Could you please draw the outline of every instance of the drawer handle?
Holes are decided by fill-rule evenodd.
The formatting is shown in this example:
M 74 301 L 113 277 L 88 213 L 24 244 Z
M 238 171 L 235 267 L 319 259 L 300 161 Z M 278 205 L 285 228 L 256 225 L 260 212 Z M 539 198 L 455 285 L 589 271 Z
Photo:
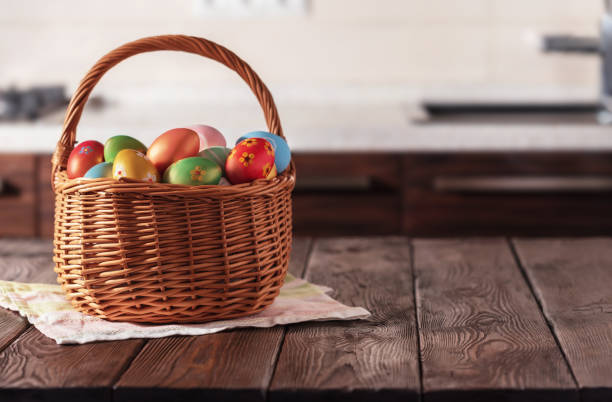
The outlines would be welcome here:
M 565 192 L 593 192 L 612 191 L 612 177 L 590 176 L 573 177 L 561 176 L 457 176 L 451 177 L 447 176 L 439 176 L 434 178 L 433 186 L 436 191 L 447 192 L 485 193 L 489 192 L 510 193 L 542 193 Z
M 18 187 L 14 185 L 7 180 L 1 177 L 0 178 L 0 197 L 12 197 L 19 196 L 21 193 L 21 189 Z

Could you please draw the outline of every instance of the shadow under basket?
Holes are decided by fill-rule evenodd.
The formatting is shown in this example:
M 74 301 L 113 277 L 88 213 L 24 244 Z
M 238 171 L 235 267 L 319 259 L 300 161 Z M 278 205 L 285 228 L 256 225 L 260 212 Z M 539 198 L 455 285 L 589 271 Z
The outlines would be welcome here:
M 143 182 L 127 179 L 67 179 L 66 162 L 76 140 L 76 127 L 85 104 L 96 83 L 112 66 L 135 54 L 158 50 L 186 51 L 216 60 L 236 71 L 250 86 L 262 107 L 269 131 L 284 138 L 277 111 L 269 91 L 247 64 L 230 51 L 205 39 L 179 35 L 169 35 L 140 39 L 117 48 L 98 61 L 81 82 L 69 105 L 62 134 L 53 158 L 53 182 L 56 199 L 54 245 L 54 262 L 58 280 L 74 307 L 82 312 L 112 321 L 156 323 L 193 323 L 240 317 L 261 311 L 271 304 L 279 292 L 287 272 L 292 238 L 291 193 L 295 183 L 295 168 L 293 163 L 277 178 L 230 186 L 190 186 Z

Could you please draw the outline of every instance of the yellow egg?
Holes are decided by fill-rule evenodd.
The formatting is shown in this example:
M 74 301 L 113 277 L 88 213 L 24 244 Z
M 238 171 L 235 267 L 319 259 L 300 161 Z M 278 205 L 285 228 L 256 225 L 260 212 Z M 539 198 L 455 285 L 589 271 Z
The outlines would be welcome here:
M 159 174 L 155 167 L 146 157 L 142 152 L 130 149 L 122 149 L 115 157 L 113 164 L 113 178 L 117 179 L 122 178 L 127 178 L 150 182 L 159 182 L 160 178 Z

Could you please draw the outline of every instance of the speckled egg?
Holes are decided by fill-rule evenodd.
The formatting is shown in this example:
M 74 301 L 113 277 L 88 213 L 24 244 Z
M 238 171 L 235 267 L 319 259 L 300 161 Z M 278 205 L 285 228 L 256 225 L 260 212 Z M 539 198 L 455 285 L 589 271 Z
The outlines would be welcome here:
M 221 176 L 221 169 L 218 164 L 208 159 L 200 157 L 188 157 L 175 162 L 167 168 L 164 174 L 163 181 L 167 183 L 190 185 L 215 185 L 219 183 Z
M 247 138 L 236 145 L 230 153 L 226 161 L 226 176 L 232 184 L 246 183 L 258 179 L 265 179 L 270 175 L 274 168 L 274 150 L 270 142 L 262 138 Z
M 223 174 L 225 174 L 225 166 L 226 160 L 228 156 L 231 151 L 231 149 L 221 146 L 214 146 L 209 148 L 208 148 L 199 152 L 198 156 L 211 160 L 219 165 L 222 169 Z
M 199 151 L 212 147 L 217 146 L 225 147 L 227 145 L 226 140 L 220 131 L 215 128 L 211 126 L 200 124 L 188 126 L 184 127 L 190 129 L 196 132 L 199 138 L 200 142 L 200 146 Z
M 199 137 L 194 130 L 186 128 L 176 128 L 167 131 L 155 139 L 147 152 L 147 156 L 159 172 L 163 172 L 174 162 L 184 158 L 196 156 L 199 151 L 200 143 Z
M 103 162 L 98 164 L 97 164 L 92 167 L 87 171 L 83 177 L 91 179 L 100 178 L 113 178 L 113 164 L 108 162 Z
M 143 153 L 147 152 L 146 146 L 136 139 L 132 137 L 124 135 L 118 135 L 109 138 L 105 143 L 104 148 L 104 157 L 105 161 L 110 163 L 114 162 L 115 157 L 120 150 L 127 149 L 131 149 L 139 151 Z
M 81 177 L 93 166 L 104 161 L 104 147 L 100 142 L 91 140 L 89 141 L 85 141 L 75 146 L 75 147 L 70 154 L 67 163 L 67 176 L 71 179 Z
M 269 141 L 273 145 L 275 152 L 275 164 L 277 168 L 278 173 L 282 173 L 286 169 L 290 163 L 291 159 L 291 154 L 290 149 L 287 142 L 281 137 L 277 135 L 264 131 L 254 131 L 244 135 L 238 139 L 237 143 L 247 138 L 263 138 Z
M 113 179 L 127 178 L 150 182 L 157 182 L 160 180 L 160 176 L 154 165 L 148 160 L 144 154 L 139 151 L 128 149 L 123 149 L 115 157 L 113 165 Z

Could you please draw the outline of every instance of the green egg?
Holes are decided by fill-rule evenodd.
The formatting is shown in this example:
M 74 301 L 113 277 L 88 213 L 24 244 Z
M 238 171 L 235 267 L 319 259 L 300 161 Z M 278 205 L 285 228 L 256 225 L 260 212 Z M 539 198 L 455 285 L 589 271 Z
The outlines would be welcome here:
M 226 147 L 220 146 L 214 146 L 205 149 L 199 152 L 198 156 L 211 160 L 216 163 L 220 166 L 222 170 L 222 174 L 225 174 L 225 166 L 226 160 L 228 156 L 232 149 Z
M 104 155 L 105 161 L 110 163 L 114 162 L 115 157 L 121 150 L 126 149 L 132 149 L 140 152 L 146 154 L 147 150 L 146 146 L 136 139 L 132 137 L 124 135 L 118 135 L 110 138 L 105 142 L 104 149 Z
M 200 157 L 188 157 L 175 162 L 167 168 L 164 174 L 163 181 L 167 183 L 189 185 L 215 185 L 219 183 L 222 173 L 220 166 L 216 163 L 208 159 Z

